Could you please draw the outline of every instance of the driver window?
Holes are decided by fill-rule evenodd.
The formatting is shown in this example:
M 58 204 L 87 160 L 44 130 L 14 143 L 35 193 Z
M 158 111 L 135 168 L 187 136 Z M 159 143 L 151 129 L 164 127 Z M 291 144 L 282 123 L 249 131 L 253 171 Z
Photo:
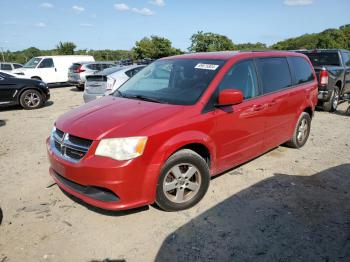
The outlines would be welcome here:
M 50 58 L 46 58 L 48 59 L 44 59 L 40 64 L 38 67 L 39 68 L 53 68 L 54 66 L 53 60 Z
M 232 89 L 241 90 L 243 94 L 244 99 L 249 99 L 258 96 L 259 93 L 258 88 L 258 83 L 257 76 L 254 64 L 252 60 L 248 60 L 246 61 L 238 62 L 228 71 L 221 82 L 219 86 L 219 92 L 226 89 Z

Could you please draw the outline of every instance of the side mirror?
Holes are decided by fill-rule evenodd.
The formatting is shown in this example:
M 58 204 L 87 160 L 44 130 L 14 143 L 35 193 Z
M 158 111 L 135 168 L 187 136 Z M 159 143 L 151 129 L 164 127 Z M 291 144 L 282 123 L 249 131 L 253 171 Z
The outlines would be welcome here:
M 243 94 L 240 90 L 230 89 L 225 89 L 220 92 L 218 97 L 218 101 L 216 105 L 217 107 L 228 106 L 239 104 L 243 102 Z

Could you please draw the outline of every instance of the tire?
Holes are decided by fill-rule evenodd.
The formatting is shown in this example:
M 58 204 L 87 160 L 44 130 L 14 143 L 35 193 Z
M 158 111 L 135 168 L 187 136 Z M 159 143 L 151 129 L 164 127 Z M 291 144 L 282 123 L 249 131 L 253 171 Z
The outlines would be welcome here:
M 84 85 L 76 85 L 76 88 L 80 91 L 84 91 Z
M 193 151 L 188 149 L 183 149 L 173 154 L 165 163 L 161 171 L 157 186 L 156 201 L 157 205 L 162 209 L 166 211 L 176 211 L 188 209 L 198 203 L 204 196 L 208 189 L 210 181 L 210 177 L 209 168 L 205 160 L 200 155 Z
M 28 89 L 23 92 L 20 97 L 20 103 L 23 108 L 29 110 L 40 108 L 43 104 L 44 103 L 42 94 L 38 91 L 33 89 Z
M 308 139 L 310 133 L 311 125 L 311 118 L 309 114 L 305 112 L 303 112 L 300 116 L 298 120 L 292 137 L 291 140 L 286 143 L 288 147 L 296 148 L 300 148 L 305 145 Z
M 329 101 L 323 102 L 322 107 L 324 111 L 328 112 L 332 112 L 336 111 L 339 101 L 339 91 L 338 87 L 334 87 L 332 91 L 331 97 L 330 97 Z

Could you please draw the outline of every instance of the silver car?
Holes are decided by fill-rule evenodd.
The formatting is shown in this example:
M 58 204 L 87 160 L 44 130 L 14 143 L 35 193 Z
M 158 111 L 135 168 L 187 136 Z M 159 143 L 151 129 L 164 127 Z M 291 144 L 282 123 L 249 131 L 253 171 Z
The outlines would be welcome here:
M 86 80 L 86 76 L 88 75 L 92 75 L 94 73 L 117 65 L 111 62 L 82 62 L 80 63 L 75 63 L 69 68 L 68 75 L 68 82 L 71 84 L 76 86 L 79 90 L 83 90 L 84 88 L 84 84 Z
M 132 65 L 134 66 L 116 67 L 106 69 L 98 73 L 86 77 L 85 88 L 83 96 L 85 103 L 94 100 L 103 96 L 108 95 L 112 93 L 131 77 L 141 70 L 146 65 Z
M 0 62 L 0 70 L 1 70 L 5 71 L 10 72 L 15 69 L 20 68 L 24 67 L 23 66 L 22 64 L 16 63 L 4 62 Z

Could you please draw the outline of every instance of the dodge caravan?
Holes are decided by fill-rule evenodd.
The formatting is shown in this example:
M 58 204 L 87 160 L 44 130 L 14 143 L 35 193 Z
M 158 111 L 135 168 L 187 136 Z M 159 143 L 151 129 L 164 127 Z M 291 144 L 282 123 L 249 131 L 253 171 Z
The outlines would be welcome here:
M 314 110 L 317 103 L 317 81 L 311 63 L 305 55 L 287 52 L 267 51 L 269 52 L 221 52 L 188 54 L 160 59 L 149 65 L 125 83 L 111 95 L 86 104 L 63 115 L 57 120 L 47 141 L 47 145 L 50 164 L 50 174 L 61 189 L 92 205 L 105 209 L 118 210 L 133 208 L 154 203 L 163 209 L 169 211 L 182 210 L 193 206 L 203 198 L 209 186 L 210 178 L 260 155 L 269 150 L 284 143 L 294 148 L 300 148 L 307 142 Z

